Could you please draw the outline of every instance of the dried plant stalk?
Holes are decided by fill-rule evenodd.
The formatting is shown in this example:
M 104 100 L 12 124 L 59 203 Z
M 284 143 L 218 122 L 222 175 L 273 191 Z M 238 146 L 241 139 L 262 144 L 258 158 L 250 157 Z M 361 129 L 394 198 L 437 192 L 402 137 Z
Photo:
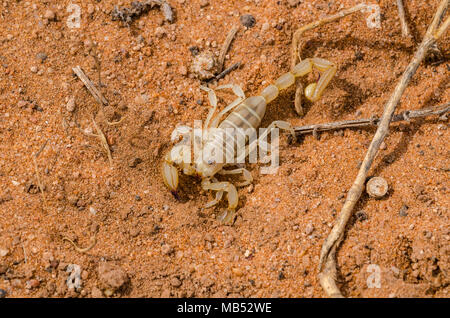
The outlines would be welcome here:
M 418 48 L 412 60 L 403 74 L 393 93 L 384 108 L 384 112 L 376 132 L 353 184 L 347 195 L 344 205 L 333 228 L 323 244 L 321 251 L 319 265 L 319 279 L 322 287 L 328 296 L 333 297 L 343 297 L 339 289 L 336 284 L 336 275 L 337 273 L 335 256 L 336 250 L 343 238 L 346 226 L 352 214 L 352 212 L 361 195 L 368 172 L 376 155 L 380 145 L 384 139 L 388 132 L 389 126 L 395 110 L 406 88 L 426 54 L 428 50 L 444 32 L 448 25 L 448 19 L 438 31 L 437 30 L 439 23 L 443 17 L 449 4 L 449 0 L 442 0 L 438 8 L 422 42 Z
M 410 34 L 409 28 L 407 23 L 406 21 L 405 8 L 404 10 L 403 0 L 397 0 L 397 4 L 399 16 L 401 24 L 402 35 L 407 38 Z
M 73 72 L 77 75 L 98 103 L 103 106 L 104 105 L 108 105 L 108 101 L 106 99 L 101 93 L 95 86 L 92 82 L 85 74 L 81 68 L 80 66 L 75 66 L 77 67 L 72 68 Z
M 222 72 L 224 65 L 225 58 L 227 53 L 234 38 L 236 34 L 239 29 L 239 27 L 235 26 L 233 27 L 232 27 L 227 36 L 225 42 L 224 42 L 219 55 L 218 62 L 218 73 Z
M 336 130 L 347 128 L 360 128 L 374 126 L 374 127 L 378 126 L 381 118 L 373 117 L 372 118 L 349 120 L 329 123 L 321 124 L 307 125 L 298 127 L 294 127 L 294 131 L 295 131 L 297 135 L 302 135 L 310 133 L 325 131 Z M 408 110 L 401 113 L 393 116 L 391 122 L 408 121 L 415 118 L 422 118 L 428 116 L 435 115 L 439 116 L 450 112 L 450 103 L 446 103 L 446 104 L 435 107 L 425 109 L 417 110 Z

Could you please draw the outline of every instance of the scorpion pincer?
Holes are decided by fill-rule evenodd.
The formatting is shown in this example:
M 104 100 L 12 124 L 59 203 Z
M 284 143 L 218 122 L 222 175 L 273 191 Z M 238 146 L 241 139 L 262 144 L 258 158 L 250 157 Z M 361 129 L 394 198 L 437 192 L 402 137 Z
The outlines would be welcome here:
M 228 131 L 232 129 L 257 129 L 260 125 L 266 110 L 266 105 L 275 99 L 281 91 L 293 85 L 297 77 L 304 76 L 316 69 L 322 74 L 317 83 L 310 83 L 305 89 L 304 93 L 306 98 L 313 102 L 318 100 L 334 75 L 337 69 L 334 63 L 320 58 L 307 58 L 298 63 L 292 70 L 282 75 L 272 84 L 263 89 L 260 95 L 246 98 L 242 90 L 239 86 L 231 84 L 220 86 L 216 89 L 231 89 L 238 97 L 221 111 L 213 118 L 217 108 L 217 98 L 214 90 L 206 87 L 200 87 L 208 93 L 209 102 L 212 106 L 207 116 L 203 129 L 203 133 L 208 135 L 204 138 L 197 138 L 189 127 L 183 126 L 174 131 L 178 136 L 182 136 L 185 143 L 176 144 L 165 156 L 162 166 L 162 174 L 165 185 L 176 195 L 179 181 L 178 173 L 180 169 L 184 174 L 199 176 L 202 180 L 201 185 L 204 190 L 217 191 L 215 199 L 208 203 L 205 207 L 211 207 L 218 203 L 226 191 L 228 203 L 228 210 L 220 216 L 220 220 L 227 224 L 234 221 L 235 213 L 238 203 L 238 193 L 235 186 L 230 182 L 217 180 L 214 175 L 242 174 L 244 181 L 235 185 L 242 186 L 250 184 L 253 180 L 250 172 L 244 168 L 238 168 L 230 170 L 224 170 L 231 164 L 217 162 L 210 158 L 204 156 L 199 160 L 190 160 L 190 152 L 187 157 L 187 141 L 194 140 L 201 150 L 207 148 L 211 149 L 223 144 L 224 137 L 214 132 L 214 127 Z M 288 122 L 282 121 L 274 121 L 269 125 L 266 132 L 275 127 L 286 130 L 295 136 L 294 130 Z M 219 122 L 226 113 L 230 113 L 224 120 Z M 245 152 L 248 156 L 248 144 Z M 225 140 L 228 138 L 225 132 Z

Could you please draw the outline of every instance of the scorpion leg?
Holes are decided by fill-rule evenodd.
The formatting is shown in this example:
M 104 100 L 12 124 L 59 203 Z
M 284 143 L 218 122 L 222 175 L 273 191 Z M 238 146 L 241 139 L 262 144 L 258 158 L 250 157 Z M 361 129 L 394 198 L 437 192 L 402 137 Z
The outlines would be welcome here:
M 219 124 L 219 122 L 222 116 L 236 107 L 241 104 L 241 103 L 245 98 L 245 94 L 240 86 L 233 84 L 225 84 L 227 85 L 222 85 L 218 87 L 217 86 L 217 90 L 231 88 L 233 92 L 237 97 L 234 101 L 227 106 L 220 112 L 216 116 L 213 121 L 211 125 L 212 128 L 217 128 Z
M 238 195 L 237 191 L 235 187 L 232 183 L 228 182 L 212 182 L 208 179 L 204 179 L 202 182 L 202 189 L 207 190 L 220 191 L 227 192 L 228 208 L 223 215 L 221 215 L 220 219 L 223 223 L 230 224 L 234 221 L 235 215 L 235 210 L 238 204 Z M 216 202 L 214 200 L 210 202 Z
M 205 122 L 204 127 L 205 131 L 207 129 L 212 118 L 217 109 L 217 97 L 213 89 L 211 89 L 208 87 L 204 86 L 200 86 L 200 88 L 208 93 L 209 104 L 210 103 L 212 107 L 212 109 L 211 107 L 208 113 L 207 118 Z
M 218 191 L 216 194 L 216 198 L 206 204 L 205 207 L 208 208 L 209 208 L 219 203 L 223 196 L 224 191 Z M 213 183 L 218 183 L 218 180 L 215 178 L 212 179 Z
M 238 169 L 228 170 L 222 170 L 218 172 L 218 174 L 223 175 L 240 174 L 242 173 L 244 180 L 245 181 L 236 184 L 237 187 L 242 187 L 251 184 L 253 180 L 253 178 L 251 174 L 247 169 L 243 168 L 236 168 Z

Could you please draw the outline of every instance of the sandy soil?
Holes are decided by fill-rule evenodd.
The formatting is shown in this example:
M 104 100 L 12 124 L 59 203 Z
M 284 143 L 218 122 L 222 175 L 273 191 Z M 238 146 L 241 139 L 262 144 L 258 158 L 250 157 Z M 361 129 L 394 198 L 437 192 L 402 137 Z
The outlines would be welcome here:
M 164 153 L 171 147 L 170 134 L 178 123 L 192 124 L 195 119 L 206 119 L 208 99 L 190 70 L 195 50 L 217 54 L 231 26 L 241 25 L 225 60 L 225 68 L 239 61 L 242 65 L 218 83 L 239 83 L 249 97 L 289 70 L 291 36 L 297 27 L 356 4 L 358 0 L 335 0 L 271 1 L 169 0 L 175 12 L 175 23 L 168 23 L 156 7 L 138 18 L 128 27 L 110 17 L 116 1 L 28 1 L 2 1 L 0 22 L 0 296 L 15 297 L 325 297 L 316 277 L 320 247 L 332 227 L 375 130 L 350 130 L 305 137 L 302 142 L 289 144 L 284 134 L 280 141 L 280 169 L 276 175 L 259 175 L 259 164 L 249 165 L 255 185 L 241 189 L 238 216 L 233 226 L 224 226 L 215 218 L 227 205 L 204 209 L 213 194 L 202 191 L 198 180 L 182 177 L 179 201 L 164 187 L 159 169 Z M 448 297 L 450 277 L 449 168 L 449 122 L 433 118 L 394 125 L 370 173 L 387 179 L 391 191 L 382 201 L 363 196 L 337 256 L 342 292 L 348 297 Z M 278 119 L 290 121 L 294 126 L 381 115 L 384 104 L 420 42 L 439 1 L 405 0 L 412 37 L 402 37 L 395 1 L 377 0 L 382 12 L 380 29 L 367 28 L 364 15 L 359 13 L 305 34 L 302 57 L 323 57 L 338 64 L 338 72 L 320 101 L 306 104 L 307 114 L 301 119 L 293 108 L 294 90 L 290 89 L 269 105 L 263 127 Z M 421 65 L 399 104 L 399 111 L 429 107 L 450 101 L 448 60 L 431 60 Z M 100 106 L 71 70 L 78 64 L 97 85 L 99 74 L 108 106 Z M 81 8 L 81 28 L 71 30 L 67 25 L 69 2 L 78 3 Z M 95 133 L 93 118 L 105 135 L 112 153 L 112 166 Z M 248 30 L 240 24 L 240 15 L 253 14 L 256 24 Z M 86 253 L 79 253 L 64 237 L 71 239 L 82 248 L 90 245 L 95 234 L 96 245 Z M 380 288 L 369 288 L 373 268 L 380 270 Z M 438 46 L 448 56 L 450 44 L 448 31 Z M 234 97 L 220 93 L 222 107 Z M 67 277 L 76 278 L 68 283 L 81 283 L 81 288 L 68 288 Z M 119 1 L 127 7 L 132 1 Z M 32 158 L 41 149 L 35 163 Z M 306 79 L 315 80 L 316 73 Z

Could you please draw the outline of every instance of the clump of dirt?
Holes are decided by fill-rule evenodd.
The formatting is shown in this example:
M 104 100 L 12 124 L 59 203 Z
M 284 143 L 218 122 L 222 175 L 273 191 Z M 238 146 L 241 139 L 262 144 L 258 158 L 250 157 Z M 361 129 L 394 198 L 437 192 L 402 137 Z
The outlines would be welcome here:
M 160 169 L 164 154 L 174 145 L 169 141 L 175 127 L 205 120 L 210 107 L 206 93 L 200 90 L 200 81 L 188 72 L 197 54 L 208 51 L 217 57 L 231 27 L 241 24 L 240 17 L 248 14 L 255 19 L 251 28 L 240 27 L 226 56 L 224 69 L 240 62 L 238 67 L 210 86 L 235 83 L 250 97 L 260 93 L 262 89 L 289 70 L 292 34 L 300 26 L 358 4 L 359 0 L 268 1 L 167 0 L 176 16 L 172 24 L 160 10 L 146 10 L 130 1 L 103 0 L 80 1 L 80 28 L 74 27 L 77 13 L 69 1 L 28 1 L 0 2 L 0 185 L 0 297 L 325 297 L 316 276 L 320 247 L 329 233 L 374 133 L 374 129 L 349 129 L 303 137 L 302 142 L 290 143 L 283 133 L 280 139 L 280 166 L 276 174 L 259 174 L 262 163 L 247 165 L 254 179 L 253 185 L 239 189 L 239 204 L 235 223 L 229 227 L 216 220 L 226 207 L 225 201 L 210 209 L 204 207 L 215 195 L 201 190 L 200 180 L 182 174 L 177 200 L 164 185 Z M 448 118 L 429 118 L 394 124 L 369 174 L 386 179 L 390 192 L 378 201 L 364 194 L 354 211 L 358 212 L 337 255 L 340 287 L 349 297 L 449 297 L 449 235 Z M 412 37 L 403 38 L 395 1 L 380 0 L 381 29 L 366 27 L 366 13 L 357 13 L 303 34 L 300 57 L 321 57 L 336 63 L 338 71 L 320 100 L 314 103 L 304 101 L 305 117 L 299 118 L 294 109 L 294 87 L 285 91 L 269 105 L 261 126 L 266 128 L 273 120 L 285 120 L 296 126 L 382 115 L 383 107 L 425 33 L 439 1 L 407 0 L 406 11 Z M 398 112 L 449 103 L 449 32 L 438 43 L 439 54 L 420 66 L 401 101 Z M 100 106 L 71 69 L 79 65 L 109 103 Z M 225 91 L 218 93 L 220 110 L 236 97 Z M 66 282 L 76 267 L 80 288 L 69 288 Z M 80 253 L 65 237 L 84 249 L 95 235 L 96 243 L 88 252 Z M 111 164 L 104 144 L 100 143 L 96 126 L 104 134 L 112 159 Z M 317 81 L 317 72 L 304 77 L 305 83 Z M 99 270 L 107 263 L 114 268 Z M 223 175 L 220 180 L 237 180 Z

